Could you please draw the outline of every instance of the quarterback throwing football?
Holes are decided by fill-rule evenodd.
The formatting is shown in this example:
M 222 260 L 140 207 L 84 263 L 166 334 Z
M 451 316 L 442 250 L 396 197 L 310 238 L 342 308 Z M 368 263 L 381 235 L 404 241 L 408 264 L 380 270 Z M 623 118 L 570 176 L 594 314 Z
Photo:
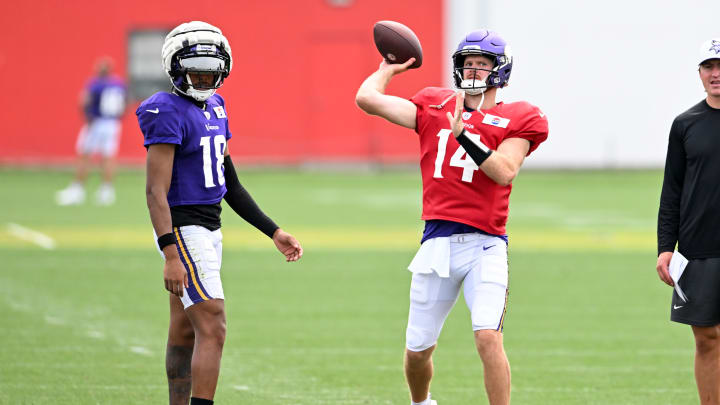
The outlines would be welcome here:
M 461 286 L 470 311 L 476 346 L 484 366 L 485 386 L 490 404 L 498 405 L 510 403 L 510 367 L 504 350 L 502 333 L 508 298 L 508 275 L 506 222 L 512 182 L 526 157 L 548 137 L 548 124 L 544 113 L 527 102 L 504 103 L 495 101 L 497 91 L 508 84 L 513 62 L 511 52 L 505 41 L 494 31 L 480 30 L 468 33 L 452 56 L 454 82 L 458 91 L 431 87 L 423 89 L 409 100 L 385 94 L 385 89 L 394 75 L 404 72 L 414 61 L 414 57 L 402 64 L 381 63 L 379 68 L 362 83 L 356 95 L 357 105 L 366 112 L 415 131 L 419 137 L 421 155 L 420 162 L 423 185 L 423 218 L 426 222 L 420 249 L 408 267 L 413 273 L 410 291 L 410 308 L 406 337 L 405 368 L 412 404 L 434 405 L 429 389 L 433 372 L 432 355 L 445 319 L 457 300 Z

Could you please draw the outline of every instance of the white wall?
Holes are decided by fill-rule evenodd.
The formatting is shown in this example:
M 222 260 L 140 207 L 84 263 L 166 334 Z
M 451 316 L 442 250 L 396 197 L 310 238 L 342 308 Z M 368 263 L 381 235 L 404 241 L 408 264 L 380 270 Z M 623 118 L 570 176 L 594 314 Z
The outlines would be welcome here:
M 500 99 L 507 101 L 525 100 L 537 105 L 547 114 L 550 124 L 550 138 L 524 164 L 528 167 L 663 167 L 669 128 L 673 118 L 706 97 L 697 74 L 697 55 L 700 44 L 709 38 L 720 37 L 720 0 L 652 1 L 648 0 L 556 1 L 510 0 L 446 0 L 448 81 L 450 87 L 450 55 L 466 32 L 485 27 L 500 33 L 511 45 L 515 59 L 510 86 L 500 92 Z

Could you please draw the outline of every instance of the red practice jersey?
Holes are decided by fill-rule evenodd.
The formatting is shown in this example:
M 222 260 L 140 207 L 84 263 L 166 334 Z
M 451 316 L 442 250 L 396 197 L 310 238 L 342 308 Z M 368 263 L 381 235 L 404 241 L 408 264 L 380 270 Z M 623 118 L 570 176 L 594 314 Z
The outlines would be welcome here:
M 421 170 L 423 182 L 423 220 L 448 220 L 466 224 L 496 235 L 505 235 L 511 185 L 501 186 L 488 177 L 465 152 L 452 134 L 446 113 L 454 114 L 456 103 L 453 90 L 442 88 L 430 87 L 422 90 L 409 100 L 417 106 L 416 131 L 419 135 L 421 154 Z M 507 104 L 500 102 L 492 109 L 480 111 L 463 111 L 462 118 L 467 134 L 471 139 L 478 140 L 495 151 L 505 139 L 517 137 L 528 140 L 530 144 L 528 155 L 538 147 L 548 137 L 548 122 L 543 112 L 527 102 L 516 102 Z

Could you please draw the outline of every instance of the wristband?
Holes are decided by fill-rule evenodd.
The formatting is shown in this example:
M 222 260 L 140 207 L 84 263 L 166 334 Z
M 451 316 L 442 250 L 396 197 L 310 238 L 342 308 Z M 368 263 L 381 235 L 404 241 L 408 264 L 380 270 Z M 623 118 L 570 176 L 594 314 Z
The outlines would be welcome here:
M 460 133 L 456 138 L 458 143 L 464 148 L 466 152 L 477 165 L 479 166 L 494 152 L 481 142 L 476 143 L 467 136 L 465 128 Z
M 161 251 L 167 246 L 176 244 L 176 238 L 174 234 L 172 233 L 167 233 L 157 238 L 157 242 L 158 246 Z

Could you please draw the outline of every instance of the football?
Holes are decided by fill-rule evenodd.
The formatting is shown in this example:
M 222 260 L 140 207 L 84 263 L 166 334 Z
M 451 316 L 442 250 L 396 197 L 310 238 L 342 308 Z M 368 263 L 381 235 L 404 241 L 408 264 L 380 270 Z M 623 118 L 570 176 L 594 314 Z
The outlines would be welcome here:
M 375 24 L 373 29 L 374 41 L 378 50 L 387 63 L 394 64 L 403 63 L 413 57 L 417 60 L 408 68 L 419 68 L 422 64 L 422 50 L 420 42 L 412 30 L 403 24 L 393 21 L 380 21 Z

